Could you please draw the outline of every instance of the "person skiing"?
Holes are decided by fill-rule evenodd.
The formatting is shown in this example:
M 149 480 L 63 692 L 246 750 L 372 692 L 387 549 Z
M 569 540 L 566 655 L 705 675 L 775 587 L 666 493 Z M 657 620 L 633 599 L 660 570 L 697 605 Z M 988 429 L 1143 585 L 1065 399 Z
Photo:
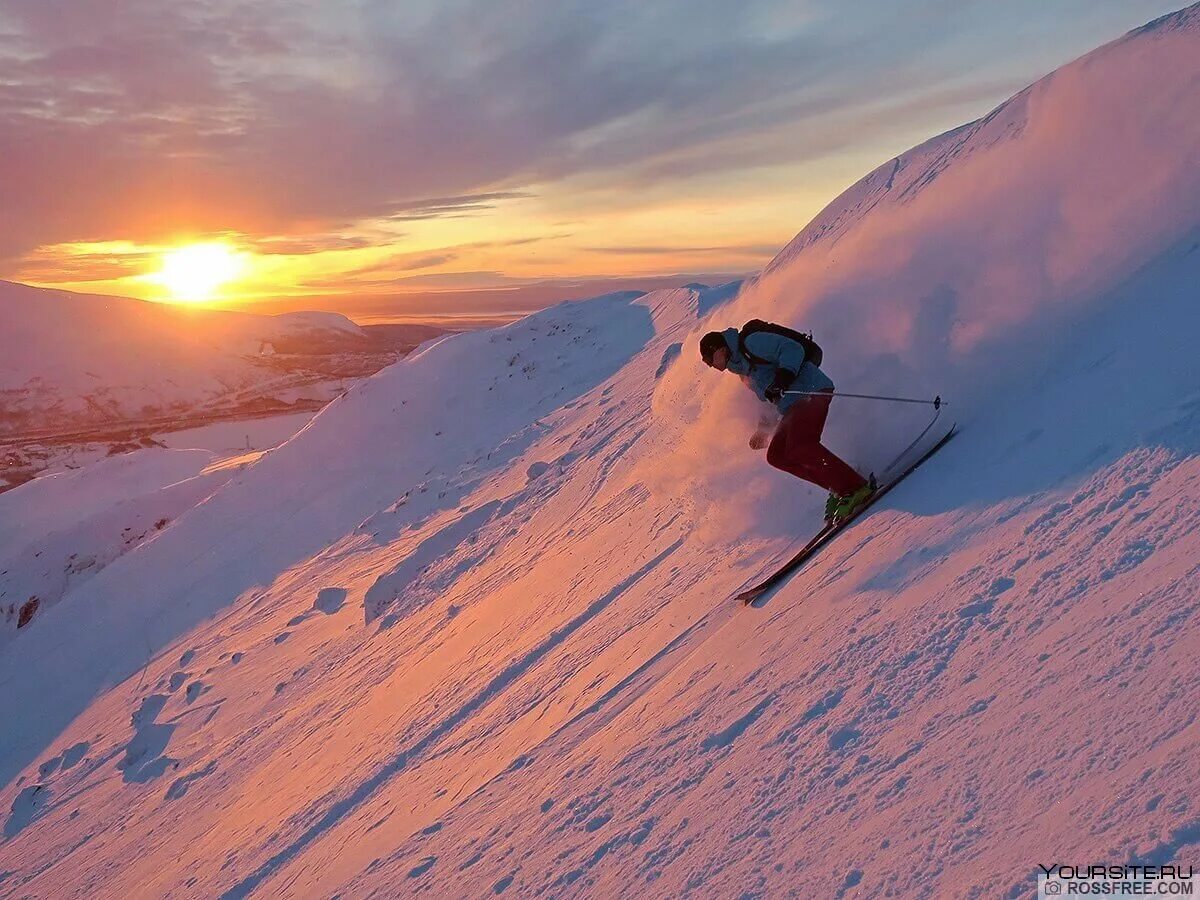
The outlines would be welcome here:
M 702 359 L 709 367 L 738 374 L 759 399 L 773 405 L 781 417 L 768 443 L 768 431 L 774 419 L 769 413 L 763 416 L 749 445 L 756 450 L 766 446 L 768 464 L 829 491 L 824 514 L 827 524 L 847 518 L 872 496 L 875 486 L 820 442 L 835 385 L 819 366 L 821 352 L 811 340 L 790 329 L 754 319 L 741 329 L 731 327 L 703 335 L 699 347 Z

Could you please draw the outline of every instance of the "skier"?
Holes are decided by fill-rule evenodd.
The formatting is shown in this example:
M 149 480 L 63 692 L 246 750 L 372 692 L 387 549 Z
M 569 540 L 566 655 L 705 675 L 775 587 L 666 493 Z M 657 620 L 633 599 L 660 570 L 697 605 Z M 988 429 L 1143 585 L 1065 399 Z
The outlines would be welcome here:
M 763 416 L 749 446 L 757 450 L 766 445 L 768 464 L 829 491 L 824 518 L 830 524 L 843 520 L 865 503 L 875 490 L 875 486 L 820 442 L 835 385 L 819 367 L 820 351 L 811 340 L 785 327 L 754 319 L 741 329 L 733 328 L 706 333 L 700 341 L 700 353 L 705 363 L 716 370 L 735 372 L 760 400 L 773 405 L 781 417 L 768 446 L 768 430 L 775 418 L 768 413 Z M 794 394 L 787 391 L 807 391 L 813 394 Z

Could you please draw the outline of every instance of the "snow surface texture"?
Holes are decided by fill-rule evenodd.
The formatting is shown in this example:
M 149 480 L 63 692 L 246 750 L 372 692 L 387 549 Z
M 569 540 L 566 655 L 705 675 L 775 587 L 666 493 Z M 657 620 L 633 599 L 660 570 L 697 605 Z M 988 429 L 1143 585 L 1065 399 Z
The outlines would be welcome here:
M 150 449 L 111 457 L 77 471 L 44 476 L 0 496 L 0 647 L 17 627 L 24 627 L 66 593 L 116 559 L 159 533 L 181 514 L 196 505 L 232 476 L 245 459 L 216 462 L 214 454 L 203 450 Z
M 347 318 L 333 313 L 295 313 L 267 316 L 152 303 L 132 299 L 47 290 L 0 281 L 0 416 L 0 430 L 12 430 L 13 425 L 47 427 L 168 414 L 203 403 L 236 398 L 237 392 L 285 381 L 283 372 L 270 365 L 263 352 L 298 340 L 362 342 L 366 335 Z
M 1200 8 L 1192 7 L 1060 70 L 982 120 L 918 148 L 842 196 L 752 285 L 608 296 L 552 308 L 506 328 L 445 339 L 366 381 L 157 536 L 78 586 L 0 652 L 0 741 L 0 896 L 352 897 L 607 896 L 1031 896 L 1038 863 L 1194 861 L 1200 835 L 1196 654 L 1200 564 L 1200 366 L 1194 349 L 1200 264 Z M 947 394 L 964 433 L 757 610 L 728 600 L 812 527 L 821 499 L 744 447 L 757 412 L 740 384 L 699 366 L 694 343 L 704 329 L 762 314 L 815 329 L 840 386 Z M 862 464 L 876 464 L 922 417 L 835 402 L 829 441 Z

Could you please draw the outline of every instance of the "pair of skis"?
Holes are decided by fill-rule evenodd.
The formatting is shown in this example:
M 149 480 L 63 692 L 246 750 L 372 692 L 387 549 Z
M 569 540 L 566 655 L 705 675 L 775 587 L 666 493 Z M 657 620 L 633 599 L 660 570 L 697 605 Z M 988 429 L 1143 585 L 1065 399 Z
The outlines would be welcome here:
M 783 582 L 798 570 L 837 535 L 851 524 L 950 441 L 957 433 L 956 425 L 952 425 L 947 433 L 925 452 L 881 485 L 869 499 L 849 516 L 844 519 L 824 527 L 810 541 L 779 568 L 760 582 L 736 595 L 736 599 L 740 600 L 747 606 L 752 605 Z M 893 468 L 900 462 L 898 458 L 885 472 Z M 901 453 L 901 458 L 910 450 L 911 446 Z

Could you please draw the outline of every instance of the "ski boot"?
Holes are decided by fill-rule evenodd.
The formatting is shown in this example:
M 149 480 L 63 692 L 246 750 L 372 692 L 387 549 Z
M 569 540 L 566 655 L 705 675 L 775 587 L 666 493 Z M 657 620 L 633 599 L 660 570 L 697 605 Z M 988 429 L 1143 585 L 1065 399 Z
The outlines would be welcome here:
M 877 485 L 873 474 L 866 484 L 861 488 L 849 495 L 839 496 L 831 493 L 826 505 L 826 525 L 836 525 L 846 520 L 867 503 L 877 490 Z
M 841 496 L 831 491 L 828 496 L 825 506 L 824 517 L 825 524 L 828 526 L 833 524 L 836 512 L 843 499 Z

